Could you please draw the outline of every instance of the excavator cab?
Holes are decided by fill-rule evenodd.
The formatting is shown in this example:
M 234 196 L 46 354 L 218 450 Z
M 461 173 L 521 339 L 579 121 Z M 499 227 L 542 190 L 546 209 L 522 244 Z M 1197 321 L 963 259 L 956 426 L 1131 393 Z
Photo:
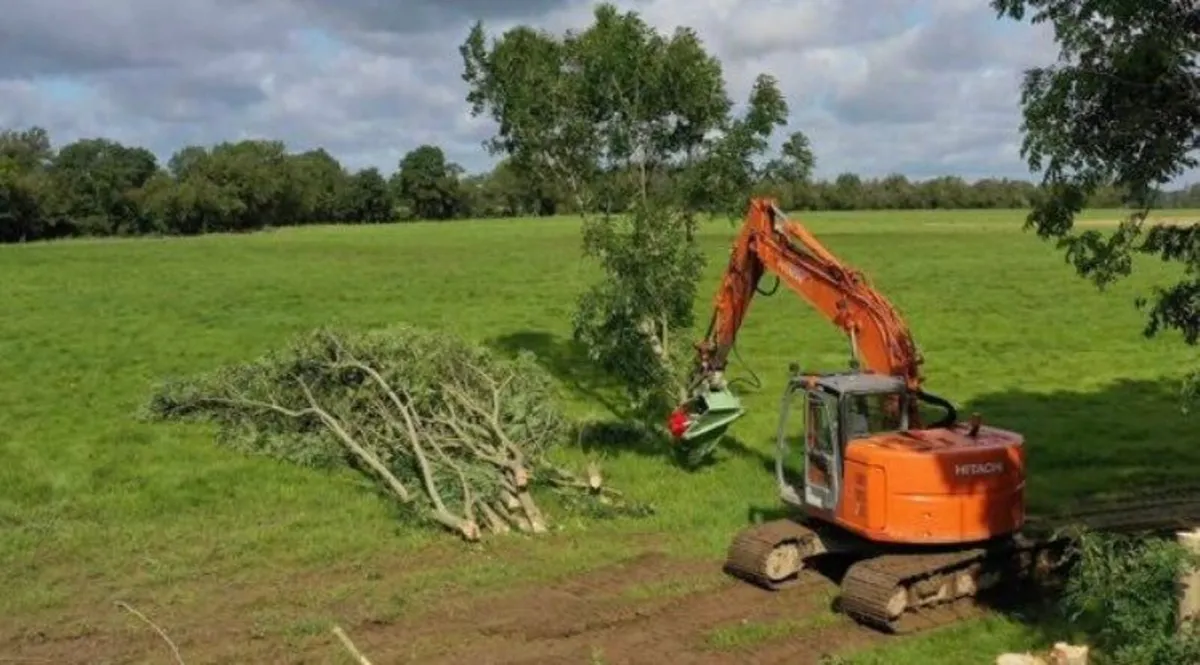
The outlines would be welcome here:
M 793 366 L 781 403 L 776 450 L 776 475 L 783 501 L 796 507 L 835 511 L 840 494 L 845 450 L 849 442 L 909 428 L 908 402 L 912 398 L 904 381 L 898 377 L 860 372 L 817 374 L 802 373 Z M 787 473 L 787 464 L 793 457 L 792 442 L 798 429 L 801 435 L 803 452 L 803 479 L 797 484 Z M 800 412 L 803 425 L 798 428 L 790 424 L 795 410 Z
M 907 429 L 910 425 L 909 406 L 915 396 L 900 377 L 857 371 L 817 374 L 803 373 L 793 365 L 783 397 L 777 434 L 776 468 L 781 490 L 789 503 L 800 503 L 799 493 L 785 477 L 784 469 L 791 455 L 789 420 L 794 410 L 802 413 L 807 504 L 818 507 L 833 506 L 838 495 L 843 453 L 846 445 L 854 440 Z M 716 375 L 716 383 L 697 391 L 670 416 L 668 427 L 679 442 L 686 445 L 689 456 L 700 459 L 708 455 L 730 425 L 746 413 L 741 401 Z

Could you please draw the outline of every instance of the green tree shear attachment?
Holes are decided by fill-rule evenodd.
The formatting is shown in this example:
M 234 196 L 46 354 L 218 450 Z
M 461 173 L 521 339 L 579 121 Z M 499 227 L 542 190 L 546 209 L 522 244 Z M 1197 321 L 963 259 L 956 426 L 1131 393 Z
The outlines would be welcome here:
M 677 449 L 688 464 L 693 466 L 708 458 L 725 432 L 731 424 L 746 413 L 740 399 L 727 388 L 702 392 L 693 398 L 687 403 L 688 411 L 681 409 L 674 412 L 668 422 L 668 426 L 677 443 Z

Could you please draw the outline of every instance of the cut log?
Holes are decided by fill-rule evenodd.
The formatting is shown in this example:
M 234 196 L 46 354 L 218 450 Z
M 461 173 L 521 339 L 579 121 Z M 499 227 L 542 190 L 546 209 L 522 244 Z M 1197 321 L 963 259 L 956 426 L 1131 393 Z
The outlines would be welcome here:
M 1178 601 L 1177 628 L 1182 631 L 1190 628 L 1200 616 L 1200 570 L 1194 566 L 1188 565 L 1180 573 L 1178 583 L 1179 590 Z M 1194 529 L 1187 531 L 1176 532 L 1177 540 L 1192 556 L 1200 557 L 1200 529 Z
M 1088 665 L 1089 657 L 1089 648 L 1085 645 L 1071 645 L 1064 642 L 1059 642 L 1054 645 L 1050 655 L 1050 661 L 1051 665 Z

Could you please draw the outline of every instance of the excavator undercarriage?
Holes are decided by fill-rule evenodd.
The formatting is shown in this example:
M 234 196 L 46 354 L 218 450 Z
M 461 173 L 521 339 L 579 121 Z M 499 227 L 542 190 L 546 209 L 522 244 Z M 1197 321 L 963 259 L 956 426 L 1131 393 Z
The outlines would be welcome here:
M 1011 589 L 1014 582 L 1050 582 L 1062 562 L 1067 538 L 1028 539 L 1004 538 L 967 549 L 957 547 L 927 552 L 906 552 L 882 548 L 848 534 L 838 533 L 834 526 L 784 518 L 748 527 L 737 535 L 728 550 L 725 572 L 768 590 L 785 590 L 820 557 L 844 557 L 852 559 L 840 581 L 839 610 L 856 620 L 886 632 L 905 633 L 938 626 L 956 620 L 996 589 Z
M 848 533 L 831 524 L 799 515 L 751 525 L 735 535 L 726 555 L 724 572 L 767 590 L 784 592 L 806 574 L 815 574 L 823 557 L 841 557 L 843 565 L 831 567 L 841 573 L 838 609 L 862 624 L 890 633 L 905 634 L 927 630 L 977 616 L 981 607 L 1004 601 L 1023 591 L 1041 592 L 1058 588 L 1075 560 L 1072 546 L 1081 530 L 1122 533 L 1145 533 L 1163 536 L 1200 526 L 1200 487 L 1178 487 L 1172 489 L 1121 496 L 1090 502 L 1087 509 L 1066 511 L 1029 522 L 1022 532 L 965 548 L 958 544 L 939 548 L 902 548 L 882 546 Z

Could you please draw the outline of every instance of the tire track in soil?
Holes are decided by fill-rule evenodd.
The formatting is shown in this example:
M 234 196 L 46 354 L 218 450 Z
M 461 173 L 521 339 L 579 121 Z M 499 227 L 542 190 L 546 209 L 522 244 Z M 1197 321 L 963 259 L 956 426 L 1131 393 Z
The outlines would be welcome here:
M 415 662 L 447 665 L 464 662 L 497 664 L 586 663 L 597 654 L 605 665 L 620 663 L 736 663 L 761 662 L 816 663 L 823 652 L 873 639 L 874 634 L 844 619 L 762 643 L 752 648 L 718 652 L 704 647 L 704 632 L 744 621 L 800 620 L 813 613 L 826 611 L 837 585 L 816 572 L 808 573 L 791 588 L 773 593 L 725 576 L 713 561 L 677 561 L 655 552 L 625 562 L 608 566 L 560 583 L 490 596 L 451 600 L 432 612 L 388 626 L 363 626 L 354 632 L 364 651 L 385 662 Z M 627 593 L 640 585 L 673 583 L 693 584 L 682 593 L 632 598 Z

